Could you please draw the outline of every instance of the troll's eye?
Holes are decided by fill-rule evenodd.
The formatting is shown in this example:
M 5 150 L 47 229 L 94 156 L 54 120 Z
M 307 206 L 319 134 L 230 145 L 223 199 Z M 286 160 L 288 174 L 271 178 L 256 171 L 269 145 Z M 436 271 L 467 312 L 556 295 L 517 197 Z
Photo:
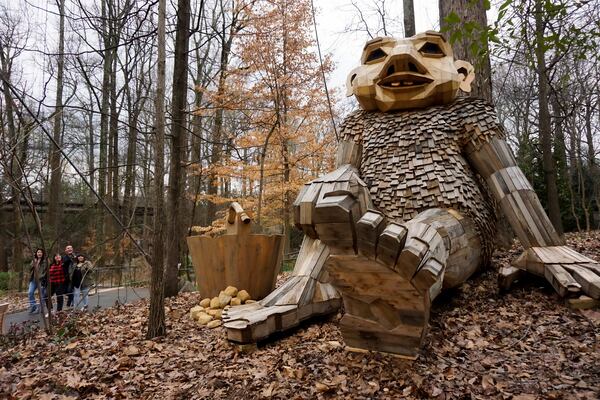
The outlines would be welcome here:
M 375 61 L 380 60 L 386 57 L 388 55 L 380 48 L 379 48 L 370 52 L 367 57 L 365 61 L 365 63 L 369 63 Z
M 438 44 L 431 42 L 426 42 L 419 50 L 420 53 L 426 56 L 441 57 L 445 56 L 444 52 L 442 50 Z

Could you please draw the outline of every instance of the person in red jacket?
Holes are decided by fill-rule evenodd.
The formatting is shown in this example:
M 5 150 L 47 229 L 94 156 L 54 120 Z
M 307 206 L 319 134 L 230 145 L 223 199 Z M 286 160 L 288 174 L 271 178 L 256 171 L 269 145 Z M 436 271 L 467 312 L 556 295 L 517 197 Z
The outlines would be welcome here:
M 67 280 L 68 274 L 63 267 L 62 258 L 60 254 L 56 254 L 53 259 L 53 261 L 49 268 L 48 274 L 49 278 L 50 286 L 50 291 L 48 299 L 49 304 L 48 307 L 52 309 L 52 296 L 56 293 L 57 301 L 57 311 L 61 311 L 63 307 L 63 296 L 65 292 L 65 287 Z

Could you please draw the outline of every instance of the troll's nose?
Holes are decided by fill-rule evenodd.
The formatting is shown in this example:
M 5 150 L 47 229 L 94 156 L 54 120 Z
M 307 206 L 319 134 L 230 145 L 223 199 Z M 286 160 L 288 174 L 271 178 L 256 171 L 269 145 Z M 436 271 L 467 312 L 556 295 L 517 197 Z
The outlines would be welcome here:
M 412 54 L 408 53 L 397 53 L 391 55 L 388 59 L 386 64 L 383 68 L 381 78 L 387 77 L 396 73 L 407 72 L 422 74 L 427 74 L 427 70 Z

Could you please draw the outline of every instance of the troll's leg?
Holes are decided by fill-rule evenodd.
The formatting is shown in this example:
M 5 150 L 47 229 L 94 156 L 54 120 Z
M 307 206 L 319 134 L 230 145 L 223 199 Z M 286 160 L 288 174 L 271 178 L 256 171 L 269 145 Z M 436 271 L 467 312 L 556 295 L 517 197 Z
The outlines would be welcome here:
M 313 316 L 322 315 L 337 311 L 341 304 L 339 293 L 327 282 L 327 274 L 323 268 L 325 261 L 329 255 L 329 248 L 317 239 L 311 239 L 307 235 L 304 239 L 292 276 L 285 283 L 259 302 L 231 308 L 223 312 L 224 325 L 227 330 L 228 339 L 236 342 L 245 343 L 255 342 L 264 339 L 273 333 L 286 330 L 298 325 L 302 321 Z
M 358 255 L 331 255 L 326 264 L 332 283 L 342 294 L 345 312 L 341 322 L 341 329 L 346 343 L 350 348 L 395 353 L 411 358 L 416 357 L 426 332 L 431 304 L 442 288 L 458 285 L 468 278 L 477 268 L 481 260 L 481 243 L 472 221 L 451 209 L 431 209 L 420 214 L 414 219 L 402 225 L 392 223 L 387 225 L 382 215 L 375 212 L 366 213 L 357 224 L 357 241 Z

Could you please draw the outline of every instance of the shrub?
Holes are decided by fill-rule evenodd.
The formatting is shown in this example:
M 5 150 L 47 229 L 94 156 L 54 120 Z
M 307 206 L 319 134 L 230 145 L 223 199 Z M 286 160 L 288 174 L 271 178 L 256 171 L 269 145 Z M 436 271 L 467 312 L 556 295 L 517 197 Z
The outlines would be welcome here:
M 14 276 L 16 274 L 13 272 L 0 272 L 0 290 L 1 290 L 5 291 L 9 289 L 9 283 Z

